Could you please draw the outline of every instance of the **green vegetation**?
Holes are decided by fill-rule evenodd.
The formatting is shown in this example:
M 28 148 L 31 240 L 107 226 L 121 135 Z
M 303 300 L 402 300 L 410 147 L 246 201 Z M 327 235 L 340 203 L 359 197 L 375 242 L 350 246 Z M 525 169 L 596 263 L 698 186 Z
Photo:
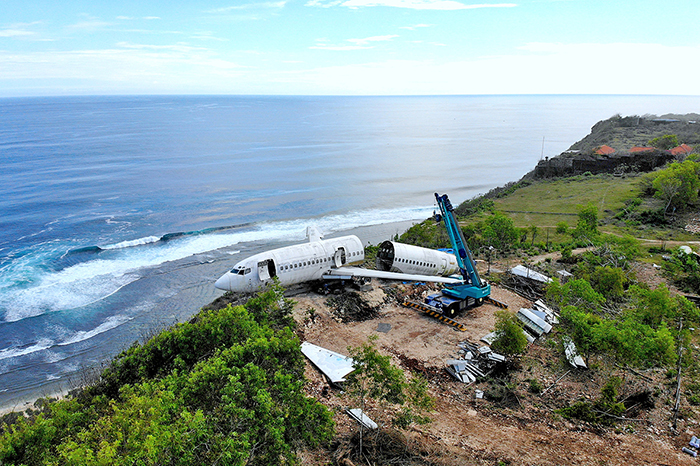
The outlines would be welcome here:
M 611 424 L 625 412 L 625 404 L 617 401 L 619 388 L 622 384 L 622 379 L 615 377 L 611 377 L 601 390 L 601 397 L 594 402 L 580 401 L 558 411 L 563 417 L 570 419 L 577 419 L 597 424 Z
M 424 378 L 414 375 L 408 382 L 402 370 L 391 364 L 391 358 L 380 354 L 374 344 L 376 336 L 370 337 L 369 341 L 356 348 L 347 348 L 354 361 L 354 370 L 346 379 L 345 387 L 348 394 L 357 400 L 364 412 L 367 401 L 371 400 L 382 405 L 390 404 L 401 406 L 389 421 L 394 425 L 401 428 L 407 428 L 411 423 L 425 424 L 431 421 L 427 414 L 434 409 L 434 399 L 427 393 L 427 382 Z M 390 413 L 385 408 L 384 413 Z
M 499 353 L 509 356 L 521 354 L 525 351 L 528 343 L 527 339 L 523 331 L 523 327 L 521 321 L 512 313 L 506 310 L 502 310 L 495 313 L 496 321 L 495 326 L 496 338 L 490 346 Z
M 0 440 L 0 464 L 14 465 L 225 464 L 297 464 L 297 449 L 318 446 L 333 439 L 334 429 L 331 413 L 316 401 L 303 394 L 304 366 L 298 339 L 292 331 L 291 302 L 284 298 L 280 287 L 272 287 L 243 306 L 229 307 L 216 311 L 202 311 L 190 323 L 178 325 L 161 333 L 143 345 L 136 344 L 116 358 L 97 383 L 66 399 L 45 405 L 41 413 L 28 420 L 22 419 L 6 428 Z

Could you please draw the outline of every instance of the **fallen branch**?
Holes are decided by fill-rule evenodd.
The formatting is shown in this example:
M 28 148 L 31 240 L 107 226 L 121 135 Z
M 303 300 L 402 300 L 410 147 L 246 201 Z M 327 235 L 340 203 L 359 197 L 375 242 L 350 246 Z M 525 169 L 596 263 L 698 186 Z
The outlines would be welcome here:
M 553 387 L 561 380 L 572 371 L 570 370 L 569 370 L 560 377 L 552 384 L 542 392 L 540 396 L 542 396 L 543 395 Z
M 637 422 L 641 422 L 645 421 L 645 419 L 641 419 L 627 418 L 618 416 L 591 408 L 591 411 L 603 415 L 619 420 Z

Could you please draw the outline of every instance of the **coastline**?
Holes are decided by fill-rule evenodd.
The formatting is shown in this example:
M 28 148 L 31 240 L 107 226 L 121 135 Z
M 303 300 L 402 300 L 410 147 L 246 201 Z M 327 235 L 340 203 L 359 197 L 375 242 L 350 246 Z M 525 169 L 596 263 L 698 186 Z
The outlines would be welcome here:
M 414 225 L 424 220 L 417 219 L 392 222 L 366 226 L 362 226 L 340 231 L 327 235 L 327 237 L 333 237 L 349 235 L 357 235 L 364 245 L 377 245 L 384 241 L 393 239 L 396 235 L 400 235 Z M 64 398 L 76 385 L 67 380 L 63 384 L 57 385 L 63 387 L 67 384 L 68 388 L 48 388 L 57 386 L 48 382 L 45 386 L 38 387 L 24 396 L 20 396 L 0 404 L 0 416 L 15 412 L 22 412 L 34 407 L 34 403 L 41 398 Z M 202 308 L 221 296 L 224 292 L 214 289 L 212 280 L 211 288 L 207 294 L 197 296 L 207 302 L 200 303 L 193 303 L 189 313 L 180 315 L 179 322 L 185 322 Z M 201 276 L 203 282 L 207 282 L 220 271 L 221 263 L 212 263 L 205 261 L 192 268 L 191 273 Z M 83 370 L 90 371 L 97 368 L 93 367 L 88 367 Z M 74 378 L 80 380 L 79 373 L 75 373 Z M 111 362 L 111 357 L 106 363 Z

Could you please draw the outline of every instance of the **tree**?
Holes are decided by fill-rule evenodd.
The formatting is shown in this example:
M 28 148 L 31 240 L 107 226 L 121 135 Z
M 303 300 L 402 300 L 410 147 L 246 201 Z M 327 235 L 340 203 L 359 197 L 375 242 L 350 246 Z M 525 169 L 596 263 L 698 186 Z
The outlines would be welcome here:
M 505 310 L 495 312 L 496 321 L 495 326 L 496 337 L 491 346 L 494 350 L 505 355 L 515 355 L 523 353 L 527 346 L 528 341 L 523 331 L 523 326 L 519 319 L 512 313 Z
M 656 197 L 661 199 L 665 202 L 664 215 L 672 205 L 677 208 L 682 208 L 698 200 L 698 191 L 700 188 L 700 179 L 698 175 L 699 164 L 690 160 L 673 163 L 667 168 L 659 172 L 652 182 Z
M 507 250 L 517 242 L 519 235 L 518 230 L 514 225 L 514 221 L 502 213 L 498 212 L 486 218 L 484 223 L 483 236 L 488 245 L 492 246 L 500 250 Z
M 680 145 L 677 135 L 665 135 L 651 139 L 648 143 L 651 146 L 661 150 L 669 150 Z
M 579 206 L 578 220 L 577 225 L 572 235 L 575 237 L 587 237 L 591 239 L 599 234 L 598 227 L 598 209 L 594 204 L 589 202 L 586 206 Z
M 415 377 L 408 383 L 403 371 L 391 363 L 391 358 L 380 354 L 374 344 L 377 336 L 371 336 L 367 342 L 358 347 L 349 347 L 348 351 L 353 361 L 353 372 L 347 376 L 344 386 L 348 394 L 359 401 L 362 411 L 366 413 L 366 403 L 370 398 L 383 405 L 388 404 L 403 405 L 398 415 L 391 420 L 394 425 L 405 428 L 413 422 L 425 424 L 431 421 L 426 414 L 434 409 L 434 399 L 427 393 L 427 382 L 419 377 Z M 360 453 L 362 450 L 363 427 L 360 423 Z

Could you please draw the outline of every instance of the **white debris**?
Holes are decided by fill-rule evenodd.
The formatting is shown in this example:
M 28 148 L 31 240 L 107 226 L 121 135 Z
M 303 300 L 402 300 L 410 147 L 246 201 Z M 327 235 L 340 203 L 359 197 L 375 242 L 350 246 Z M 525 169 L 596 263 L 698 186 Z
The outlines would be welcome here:
M 356 421 L 360 424 L 367 429 L 377 429 L 378 425 L 364 413 L 361 409 L 357 408 L 347 409 L 346 412 Z
M 559 322 L 557 314 L 542 301 L 537 299 L 533 305 L 536 310 L 543 312 L 546 316 L 545 320 L 551 324 L 558 324 Z
M 344 377 L 354 370 L 353 364 L 354 360 L 351 358 L 332 351 L 304 341 L 301 345 L 301 352 L 334 384 L 338 384 L 345 381 Z
M 575 368 L 587 368 L 587 367 L 583 359 L 578 353 L 574 343 L 568 336 L 564 336 L 563 338 L 565 353 L 567 359 L 570 364 Z
M 531 309 L 522 308 L 517 312 L 517 317 L 522 321 L 526 328 L 535 334 L 535 335 L 540 336 L 544 333 L 549 333 L 553 327 L 549 323 L 545 322 L 542 318 L 536 315 Z
M 509 271 L 514 275 L 515 275 L 536 281 L 543 283 L 548 283 L 552 281 L 550 278 L 540 273 L 526 267 L 522 265 L 519 265 L 513 268 Z
M 497 337 L 497 335 L 495 331 L 486 335 L 479 340 L 483 342 L 490 346 Z

